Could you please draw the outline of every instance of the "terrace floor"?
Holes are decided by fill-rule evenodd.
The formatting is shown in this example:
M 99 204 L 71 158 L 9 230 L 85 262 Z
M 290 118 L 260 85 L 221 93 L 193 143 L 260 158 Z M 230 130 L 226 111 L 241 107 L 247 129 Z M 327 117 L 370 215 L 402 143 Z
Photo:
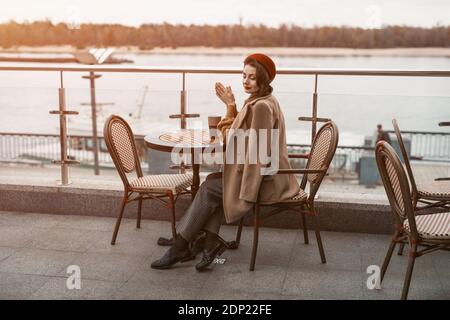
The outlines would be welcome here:
M 370 275 L 365 272 L 369 265 L 381 265 L 391 236 L 354 233 L 322 232 L 328 263 L 321 264 L 314 234 L 310 232 L 310 245 L 304 245 L 301 231 L 263 228 L 260 233 L 260 242 L 255 272 L 248 271 L 251 250 L 252 228 L 244 228 L 240 249 L 233 251 L 227 251 L 221 256 L 227 260 L 224 264 L 214 264 L 209 272 L 199 273 L 194 269 L 195 261 L 178 264 L 171 270 L 155 270 L 150 268 L 151 262 L 162 255 L 167 248 L 156 246 L 157 237 L 169 234 L 170 226 L 168 222 L 143 220 L 141 229 L 135 229 L 135 220 L 123 219 L 116 246 L 109 245 L 115 220 L 111 218 L 12 212 L 0 212 L 0 299 L 399 299 L 407 262 L 407 255 L 393 257 L 381 290 L 369 290 L 365 284 Z M 450 299 L 450 255 L 446 252 L 434 252 L 417 259 L 409 295 L 409 299 Z M 81 289 L 70 290 L 65 286 L 69 275 L 66 271 L 69 265 L 78 265 L 81 271 Z M 235 233 L 236 227 L 224 226 L 220 231 L 224 238 L 231 239 Z

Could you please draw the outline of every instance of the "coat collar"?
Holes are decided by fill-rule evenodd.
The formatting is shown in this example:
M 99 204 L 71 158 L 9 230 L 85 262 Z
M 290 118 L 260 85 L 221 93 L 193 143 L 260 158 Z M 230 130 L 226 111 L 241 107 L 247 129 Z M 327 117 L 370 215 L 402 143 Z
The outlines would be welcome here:
M 239 112 L 235 122 L 232 126 L 232 128 L 239 128 L 246 117 L 249 107 L 254 105 L 257 102 L 264 99 L 267 99 L 272 96 L 271 95 L 270 93 L 269 95 L 263 96 L 247 102 L 243 107 L 240 112 Z

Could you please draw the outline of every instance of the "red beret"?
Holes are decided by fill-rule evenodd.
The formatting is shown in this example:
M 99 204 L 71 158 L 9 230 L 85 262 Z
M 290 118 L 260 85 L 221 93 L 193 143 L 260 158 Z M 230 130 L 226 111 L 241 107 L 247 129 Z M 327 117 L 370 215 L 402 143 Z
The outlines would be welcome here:
M 259 53 L 255 53 L 248 56 L 244 61 L 244 63 L 250 59 L 253 59 L 257 61 L 265 68 L 268 73 L 269 77 L 271 81 L 275 78 L 276 72 L 276 67 L 274 62 L 271 58 L 264 54 Z

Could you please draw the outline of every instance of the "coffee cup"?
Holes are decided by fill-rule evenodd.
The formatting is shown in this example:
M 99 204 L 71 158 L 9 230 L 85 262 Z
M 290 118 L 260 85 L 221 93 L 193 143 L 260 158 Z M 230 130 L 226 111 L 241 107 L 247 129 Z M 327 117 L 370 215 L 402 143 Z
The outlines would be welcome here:
M 209 133 L 211 140 L 218 136 L 217 131 L 218 125 L 221 120 L 221 116 L 209 116 L 208 119 L 208 123 Z

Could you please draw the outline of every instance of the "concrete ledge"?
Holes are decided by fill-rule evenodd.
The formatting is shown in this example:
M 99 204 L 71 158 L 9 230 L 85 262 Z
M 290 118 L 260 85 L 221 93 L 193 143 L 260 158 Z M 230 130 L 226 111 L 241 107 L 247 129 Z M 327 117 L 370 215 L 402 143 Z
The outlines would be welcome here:
M 0 211 L 35 212 L 53 214 L 116 217 L 118 213 L 123 195 L 123 187 L 119 180 L 109 181 L 76 180 L 69 186 L 57 186 L 54 180 L 39 179 L 39 182 L 34 178 L 15 183 L 11 180 L 3 182 L 0 186 Z M 392 219 L 392 214 L 385 195 L 373 194 L 326 193 L 322 192 L 316 200 L 321 230 L 328 231 L 372 233 L 388 234 L 393 232 Z M 301 220 L 296 212 L 287 211 L 268 218 L 262 222 L 263 226 L 289 229 L 301 227 Z M 144 219 L 165 220 L 170 220 L 169 210 L 159 201 L 144 201 L 142 214 Z M 191 201 L 189 196 L 183 196 L 177 202 L 177 220 L 181 217 L 189 205 Z M 125 217 L 132 218 L 136 216 L 137 208 L 137 202 L 127 205 L 125 212 Z M 245 220 L 246 225 L 252 225 L 252 215 L 248 215 Z M 313 226 L 312 221 L 308 218 L 309 229 Z

